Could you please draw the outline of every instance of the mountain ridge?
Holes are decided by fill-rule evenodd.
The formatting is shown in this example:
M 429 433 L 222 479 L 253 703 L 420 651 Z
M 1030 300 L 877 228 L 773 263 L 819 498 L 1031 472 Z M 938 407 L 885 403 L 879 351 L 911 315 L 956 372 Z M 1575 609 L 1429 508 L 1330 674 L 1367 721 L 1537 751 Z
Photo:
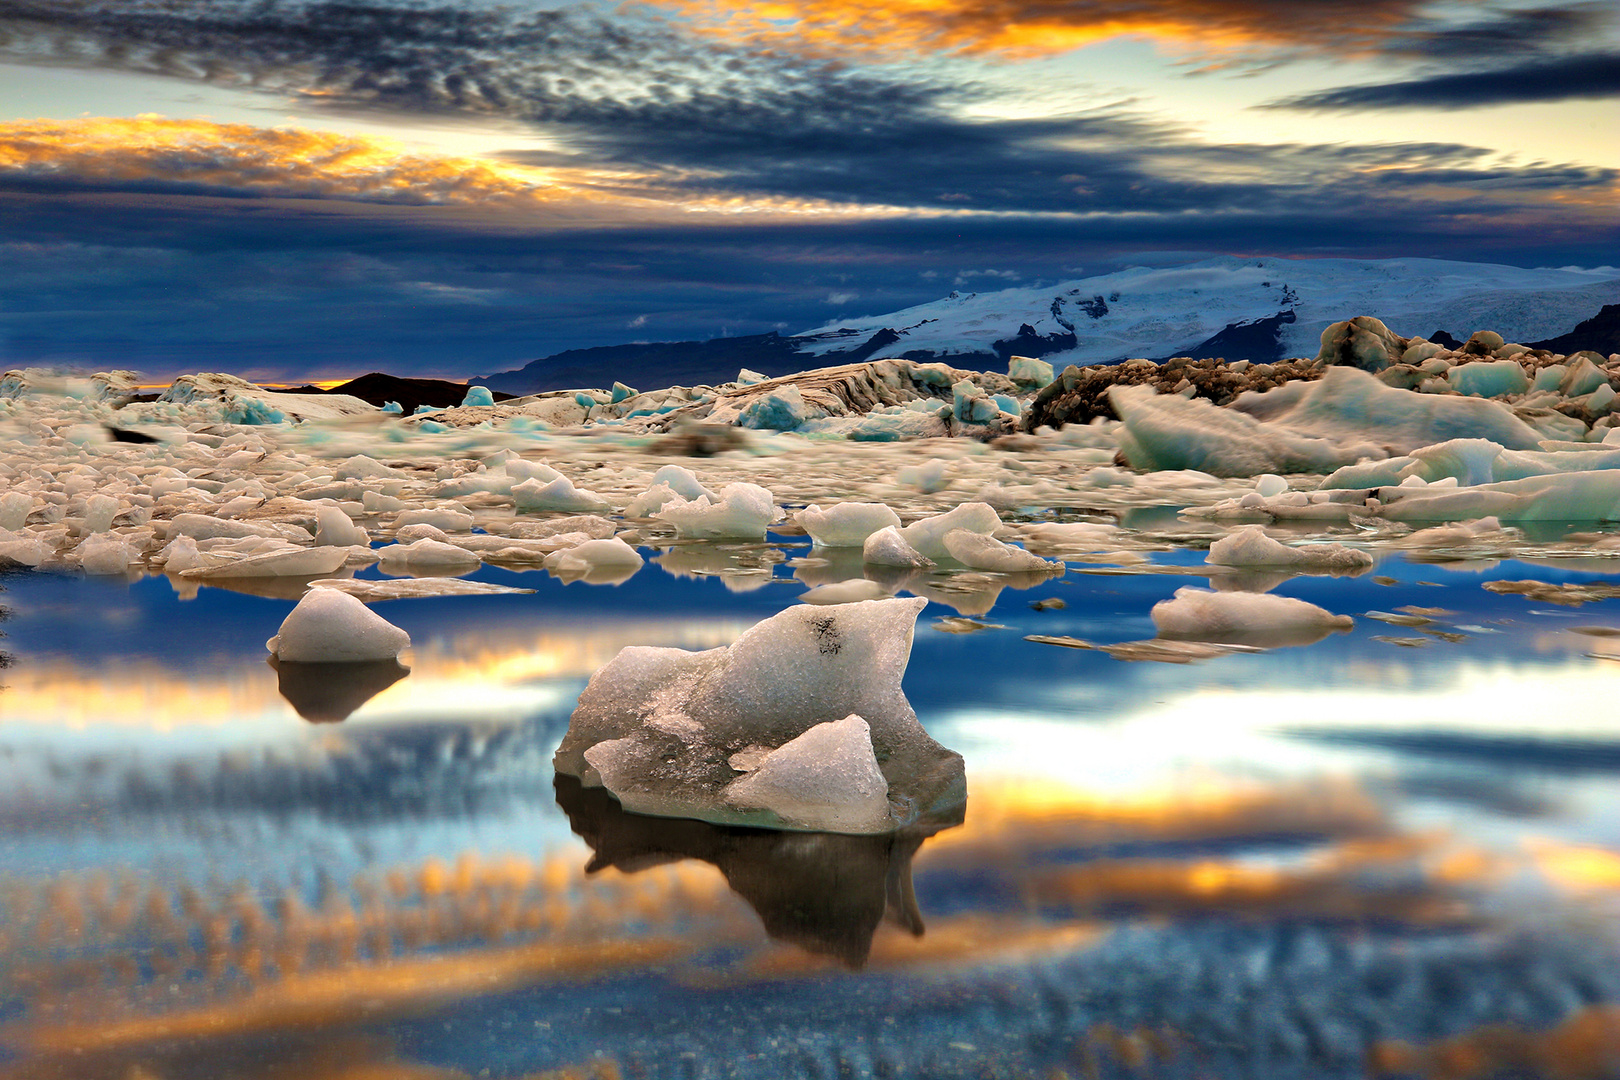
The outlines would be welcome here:
M 1533 269 L 1420 258 L 1383 260 L 1241 258 L 1224 256 L 1171 267 L 1140 267 L 1061 283 L 978 293 L 953 292 L 938 300 L 881 315 L 844 319 L 792 335 L 769 334 L 698 341 L 640 343 L 571 350 L 469 381 L 509 393 L 627 384 L 716 384 L 734 379 L 742 367 L 772 376 L 828 365 L 889 358 L 946 362 L 958 368 L 1001 369 L 1012 354 L 1045 358 L 1058 367 L 1185 355 L 1265 362 L 1316 354 L 1321 331 L 1333 322 L 1364 314 L 1375 315 L 1403 335 L 1444 332 L 1465 338 L 1475 329 L 1492 329 L 1516 341 L 1566 340 L 1578 330 L 1555 336 L 1620 297 L 1620 267 Z

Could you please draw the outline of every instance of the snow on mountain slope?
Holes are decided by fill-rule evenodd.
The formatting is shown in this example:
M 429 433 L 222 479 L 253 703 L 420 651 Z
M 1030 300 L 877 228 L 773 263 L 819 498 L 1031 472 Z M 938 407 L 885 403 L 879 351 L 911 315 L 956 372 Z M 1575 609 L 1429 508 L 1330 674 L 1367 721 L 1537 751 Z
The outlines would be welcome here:
M 1330 323 L 1363 314 L 1375 315 L 1401 335 L 1429 335 L 1440 329 L 1464 339 L 1475 329 L 1494 329 L 1511 341 L 1529 341 L 1556 335 L 1620 296 L 1620 268 L 1539 269 L 1417 258 L 1387 260 L 1305 259 L 1219 257 L 1171 268 L 1139 268 L 1042 287 L 962 294 L 888 314 L 844 321 L 795 334 L 800 350 L 819 356 L 848 351 L 886 328 L 899 336 L 869 356 L 875 360 L 925 349 L 941 354 L 1006 353 L 1025 325 L 1047 343 L 1042 351 L 1055 365 L 1096 363 L 1137 356 L 1162 357 L 1186 353 L 1228 326 L 1291 312 L 1295 319 L 1280 326 L 1280 356 L 1315 356 L 1321 332 Z

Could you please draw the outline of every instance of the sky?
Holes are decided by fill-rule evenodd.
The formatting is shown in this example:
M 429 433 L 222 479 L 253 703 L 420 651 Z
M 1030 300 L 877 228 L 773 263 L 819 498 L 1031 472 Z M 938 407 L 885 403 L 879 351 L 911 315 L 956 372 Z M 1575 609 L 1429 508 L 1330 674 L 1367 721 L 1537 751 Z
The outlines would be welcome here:
M 574 347 L 794 331 L 934 300 L 953 289 L 987 291 L 1221 254 L 1369 258 L 1424 256 L 1537 266 L 1616 264 L 1620 238 L 1620 11 L 1609 0 L 1493 3 L 1401 0 L 702 0 L 558 4 L 475 0 L 0 0 L 0 365 L 137 369 L 156 381 L 198 369 L 267 380 L 342 379 L 375 370 L 466 379 Z

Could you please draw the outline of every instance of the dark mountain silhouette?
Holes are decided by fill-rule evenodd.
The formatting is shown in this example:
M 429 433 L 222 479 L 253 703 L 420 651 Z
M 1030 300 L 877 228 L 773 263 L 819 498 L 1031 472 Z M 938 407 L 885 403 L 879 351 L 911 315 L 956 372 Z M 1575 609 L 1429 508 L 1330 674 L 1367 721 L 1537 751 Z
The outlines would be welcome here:
M 1620 303 L 1604 305 L 1597 315 L 1580 323 L 1570 332 L 1554 338 L 1528 344 L 1533 348 L 1546 349 L 1553 352 L 1567 354 L 1583 350 L 1590 350 L 1606 356 L 1620 351 Z

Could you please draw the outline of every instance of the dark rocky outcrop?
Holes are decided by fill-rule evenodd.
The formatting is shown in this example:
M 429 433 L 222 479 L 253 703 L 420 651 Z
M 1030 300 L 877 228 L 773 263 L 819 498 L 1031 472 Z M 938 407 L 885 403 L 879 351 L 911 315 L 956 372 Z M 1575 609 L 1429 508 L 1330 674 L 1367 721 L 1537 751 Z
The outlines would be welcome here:
M 1214 335 L 1189 350 L 1190 355 L 1202 357 L 1218 357 L 1230 360 L 1248 360 L 1254 363 L 1274 363 L 1284 359 L 1281 341 L 1282 328 L 1297 321 L 1297 317 L 1292 310 L 1283 310 L 1270 317 L 1229 324 Z
M 1038 358 L 1077 347 L 1078 341 L 1074 330 L 1066 330 L 1044 335 L 1038 333 L 1027 322 L 1021 325 L 1016 336 L 994 342 L 993 348 L 999 361 L 1005 363 L 1014 355 Z
M 533 361 L 517 370 L 474 377 L 470 382 L 520 396 L 558 389 L 608 385 L 617 379 L 632 385 L 715 385 L 734 380 L 742 367 L 768 375 L 786 375 L 816 364 L 816 358 L 802 351 L 794 339 L 775 333 L 701 341 L 638 343 L 569 350 Z M 867 357 L 883 346 L 867 341 L 861 348 L 868 346 Z
M 1554 353 L 1568 354 L 1584 350 L 1589 350 L 1605 356 L 1620 352 L 1620 303 L 1604 305 L 1598 314 L 1579 323 L 1571 332 L 1543 341 L 1528 343 L 1532 348 L 1545 349 Z
M 331 389 L 329 393 L 350 395 L 380 407 L 391 401 L 398 402 L 406 414 L 413 413 L 418 406 L 425 405 L 435 408 L 447 408 L 461 405 L 471 384 L 435 379 L 400 377 L 378 372 L 372 372 Z M 496 401 L 509 399 L 512 395 L 500 392 L 492 392 Z
M 1108 389 L 1115 385 L 1151 385 L 1162 393 L 1187 393 L 1212 400 L 1216 405 L 1226 405 L 1244 391 L 1269 389 L 1290 381 L 1319 379 L 1323 370 L 1312 360 L 1289 360 L 1273 364 L 1233 365 L 1217 359 L 1178 357 L 1162 362 L 1135 359 L 1118 365 L 1070 366 L 1036 396 L 1025 415 L 1024 430 L 1033 431 L 1038 427 L 1090 422 L 1093 418 L 1119 419 L 1109 400 Z

